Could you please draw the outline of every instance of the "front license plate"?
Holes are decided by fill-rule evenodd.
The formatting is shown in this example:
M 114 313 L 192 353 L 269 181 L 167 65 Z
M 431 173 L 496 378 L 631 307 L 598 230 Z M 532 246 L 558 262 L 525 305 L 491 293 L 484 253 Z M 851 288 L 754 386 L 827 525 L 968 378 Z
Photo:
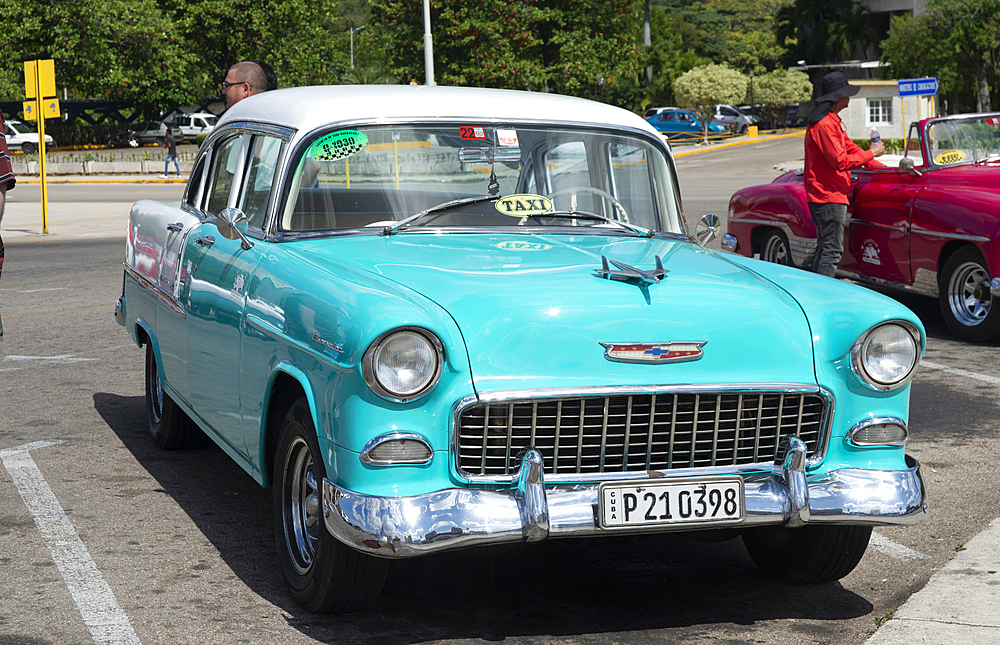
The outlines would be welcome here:
M 602 526 L 606 528 L 664 525 L 734 523 L 742 521 L 744 516 L 744 492 L 742 478 L 687 480 L 664 482 L 603 483 L 600 490 L 600 514 Z

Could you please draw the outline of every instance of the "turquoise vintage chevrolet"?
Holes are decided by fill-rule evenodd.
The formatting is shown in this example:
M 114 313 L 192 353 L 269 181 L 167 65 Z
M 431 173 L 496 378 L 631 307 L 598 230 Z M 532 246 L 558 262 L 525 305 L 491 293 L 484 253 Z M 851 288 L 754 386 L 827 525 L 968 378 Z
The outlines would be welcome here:
M 293 597 L 313 612 L 356 611 L 376 600 L 392 560 L 452 549 L 512 542 L 681 531 L 741 539 L 761 568 L 789 582 L 812 583 L 838 579 L 853 570 L 865 552 L 873 525 L 918 523 L 927 513 L 925 488 L 917 462 L 905 454 L 910 381 L 926 343 L 920 321 L 891 299 L 832 279 L 702 248 L 720 223 L 705 215 L 693 238 L 686 230 L 673 158 L 662 137 L 638 116 L 607 105 L 547 94 L 461 88 L 352 86 L 279 90 L 248 98 L 226 113 L 201 148 L 181 204 L 139 201 L 130 214 L 123 293 L 115 315 L 146 354 L 146 388 L 151 436 L 164 449 L 192 447 L 208 436 L 260 483 L 271 487 L 280 565 Z

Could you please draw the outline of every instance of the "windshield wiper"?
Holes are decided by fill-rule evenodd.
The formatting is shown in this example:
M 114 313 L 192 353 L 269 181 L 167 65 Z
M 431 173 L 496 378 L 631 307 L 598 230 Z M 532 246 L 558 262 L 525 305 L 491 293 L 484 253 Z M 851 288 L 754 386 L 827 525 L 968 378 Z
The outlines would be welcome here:
M 654 236 L 654 231 L 638 226 L 618 220 L 612 219 L 592 212 L 575 210 L 563 210 L 544 213 L 532 213 L 522 215 L 526 218 L 539 219 L 550 217 L 573 219 L 581 219 L 609 223 L 617 225 L 629 230 L 643 237 L 650 238 Z
M 441 203 L 419 212 L 398 222 L 392 226 L 386 226 L 381 233 L 384 236 L 390 236 L 396 233 L 404 226 L 429 214 L 440 213 L 462 206 L 498 200 L 501 195 L 486 195 L 482 196 L 468 197 Z

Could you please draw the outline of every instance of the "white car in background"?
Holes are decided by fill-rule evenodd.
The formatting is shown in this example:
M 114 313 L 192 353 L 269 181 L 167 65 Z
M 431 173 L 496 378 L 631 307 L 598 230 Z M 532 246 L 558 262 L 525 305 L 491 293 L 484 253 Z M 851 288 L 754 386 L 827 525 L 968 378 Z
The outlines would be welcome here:
M 191 113 L 187 114 L 179 114 L 174 116 L 165 122 L 175 136 L 178 143 L 186 140 L 195 141 L 198 135 L 207 134 L 213 130 L 216 124 L 218 117 L 211 113 Z
M 6 121 L 4 134 L 8 148 L 10 151 L 19 150 L 26 154 L 33 154 L 39 149 L 39 134 L 29 126 L 17 120 Z M 54 139 L 50 135 L 45 135 L 45 142 L 47 147 L 54 147 L 55 143 Z

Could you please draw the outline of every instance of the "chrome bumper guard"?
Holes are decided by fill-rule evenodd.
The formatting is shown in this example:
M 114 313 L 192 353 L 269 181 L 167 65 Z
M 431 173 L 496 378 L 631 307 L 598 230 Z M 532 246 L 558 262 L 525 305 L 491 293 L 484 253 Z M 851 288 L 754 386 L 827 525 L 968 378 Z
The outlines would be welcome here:
M 399 498 L 370 496 L 346 490 L 325 479 L 323 483 L 323 508 L 326 527 L 338 540 L 360 551 L 384 558 L 410 557 L 466 547 L 564 537 L 590 537 L 623 533 L 602 529 L 598 520 L 599 484 L 593 483 L 544 488 L 541 456 L 536 450 L 526 451 L 510 489 L 450 489 L 423 495 Z M 907 455 L 907 469 L 898 471 L 843 469 L 809 477 L 805 472 L 806 447 L 798 438 L 787 438 L 771 474 L 744 476 L 745 518 L 737 527 L 776 525 L 796 527 L 808 524 L 918 524 L 927 514 L 926 492 L 918 461 Z M 640 526 L 631 533 L 648 533 L 687 530 L 700 527 Z M 670 471 L 660 471 L 653 476 L 671 478 Z

